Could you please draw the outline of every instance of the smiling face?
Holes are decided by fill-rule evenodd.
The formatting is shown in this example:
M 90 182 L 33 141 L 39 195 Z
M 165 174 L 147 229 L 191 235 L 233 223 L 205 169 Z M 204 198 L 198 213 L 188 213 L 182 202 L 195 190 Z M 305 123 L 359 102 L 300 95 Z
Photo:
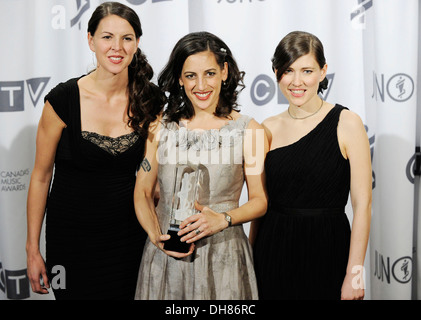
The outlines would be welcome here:
M 327 65 L 324 65 L 323 68 L 320 68 L 313 54 L 310 53 L 300 57 L 286 69 L 279 82 L 279 86 L 282 92 L 289 102 L 290 105 L 298 106 L 300 107 L 307 104 L 312 106 L 318 98 L 317 93 L 320 82 L 326 77 Z
M 128 21 L 115 15 L 109 15 L 101 20 L 93 36 L 88 32 L 88 39 L 90 48 L 96 55 L 98 66 L 98 70 L 105 71 L 113 74 L 117 74 L 127 69 L 130 64 L 137 49 L 139 41 L 139 39 L 136 39 L 135 33 L 132 27 Z
M 200 110 L 204 110 L 214 113 L 218 104 L 222 82 L 227 79 L 228 69 L 226 62 L 222 70 L 217 62 L 214 54 L 209 51 L 205 51 L 191 55 L 185 60 L 179 80 L 180 85 L 183 86 L 187 97 L 188 97 L 196 111 Z

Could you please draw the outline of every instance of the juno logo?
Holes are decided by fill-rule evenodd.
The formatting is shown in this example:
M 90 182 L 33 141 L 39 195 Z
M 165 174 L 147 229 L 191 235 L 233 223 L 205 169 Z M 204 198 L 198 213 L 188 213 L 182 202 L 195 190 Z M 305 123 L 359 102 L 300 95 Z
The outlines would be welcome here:
M 385 102 L 386 92 L 390 99 L 397 102 L 404 102 L 410 99 L 413 95 L 415 89 L 415 85 L 414 81 L 410 75 L 403 73 L 399 73 L 392 75 L 389 79 L 385 79 L 385 74 L 378 75 L 377 73 L 373 71 L 373 92 L 371 97 L 377 101 L 379 97 L 382 102 Z

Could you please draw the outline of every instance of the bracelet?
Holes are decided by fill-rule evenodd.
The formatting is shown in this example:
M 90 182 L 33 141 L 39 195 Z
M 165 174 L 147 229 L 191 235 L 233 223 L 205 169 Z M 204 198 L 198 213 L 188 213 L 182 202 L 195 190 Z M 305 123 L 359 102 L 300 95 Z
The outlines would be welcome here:
M 223 212 L 221 213 L 225 216 L 225 220 L 228 222 L 228 226 L 229 228 L 232 224 L 232 219 L 230 215 L 225 212 Z

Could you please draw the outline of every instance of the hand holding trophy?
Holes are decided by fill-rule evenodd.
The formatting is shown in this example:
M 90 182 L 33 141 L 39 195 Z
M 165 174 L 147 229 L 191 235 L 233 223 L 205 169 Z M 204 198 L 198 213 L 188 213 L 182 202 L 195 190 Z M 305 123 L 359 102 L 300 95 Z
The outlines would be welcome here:
M 202 171 L 199 165 L 188 163 L 190 164 L 178 164 L 175 169 L 175 176 L 172 203 L 170 214 L 170 225 L 167 233 L 172 237 L 164 243 L 164 249 L 168 251 L 174 251 L 184 253 L 189 252 L 191 244 L 179 241 L 181 237 L 177 234 L 180 230 L 180 225 L 185 219 L 198 212 L 195 207 L 195 202 L 198 198 L 198 191 L 200 188 L 201 177 Z

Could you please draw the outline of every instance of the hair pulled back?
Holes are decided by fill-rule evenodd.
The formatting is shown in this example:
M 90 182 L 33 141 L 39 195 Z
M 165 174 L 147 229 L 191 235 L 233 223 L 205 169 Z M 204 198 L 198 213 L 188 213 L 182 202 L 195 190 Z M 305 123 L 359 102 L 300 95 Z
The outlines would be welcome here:
M 162 110 L 165 103 L 165 96 L 158 87 L 150 81 L 153 76 L 153 70 L 147 60 L 146 56 L 141 52 L 140 48 L 138 48 L 129 66 L 128 71 L 129 82 L 128 87 L 128 105 L 127 114 L 129 119 L 127 124 L 136 131 L 143 137 L 147 137 L 149 124 L 155 120 L 157 116 Z M 116 15 L 128 21 L 132 27 L 135 33 L 136 39 L 139 39 L 143 34 L 139 17 L 133 9 L 123 4 L 116 2 L 104 2 L 95 9 L 88 23 L 88 31 L 93 37 L 101 20 L 110 15 Z

